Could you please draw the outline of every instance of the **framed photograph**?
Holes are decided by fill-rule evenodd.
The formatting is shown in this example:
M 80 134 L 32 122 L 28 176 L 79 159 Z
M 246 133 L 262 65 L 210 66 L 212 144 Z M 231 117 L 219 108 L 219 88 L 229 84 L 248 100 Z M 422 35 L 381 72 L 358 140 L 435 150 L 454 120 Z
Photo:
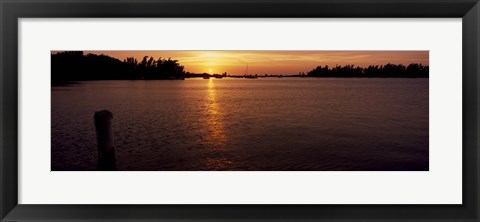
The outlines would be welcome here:
M 99 220 L 212 221 L 479 221 L 479 160 L 478 149 L 479 39 L 480 6 L 477 0 L 353 1 L 314 0 L 310 1 L 275 0 L 271 1 L 173 1 L 155 0 L 141 1 L 40 0 L 36 1 L 1 1 L 1 152 L 0 221 L 95 221 Z

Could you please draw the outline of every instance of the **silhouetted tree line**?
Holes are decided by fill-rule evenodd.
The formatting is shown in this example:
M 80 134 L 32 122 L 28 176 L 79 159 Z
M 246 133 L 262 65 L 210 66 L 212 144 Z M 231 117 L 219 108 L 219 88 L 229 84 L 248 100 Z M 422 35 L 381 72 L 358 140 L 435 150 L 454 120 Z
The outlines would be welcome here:
M 67 51 L 55 53 L 51 55 L 52 78 L 52 82 L 87 80 L 96 80 L 147 79 L 182 79 L 186 77 L 201 77 L 209 74 L 198 74 L 186 73 L 183 66 L 176 60 L 160 58 L 156 59 L 146 56 L 140 61 L 133 57 L 129 57 L 123 61 L 106 55 L 89 54 L 85 55 L 82 51 Z M 407 66 L 392 64 L 388 64 L 379 66 L 377 65 L 364 68 L 352 65 L 336 66 L 331 68 L 327 66 L 319 66 L 307 73 L 308 77 L 409 77 L 429 77 L 429 67 L 421 64 L 413 63 Z M 305 77 L 305 73 L 300 73 L 299 76 Z
M 125 79 L 130 80 L 139 79 L 182 79 L 185 75 L 184 66 L 180 65 L 177 60 L 156 58 L 146 56 L 140 61 L 132 57 L 127 58 L 124 61 L 104 55 L 89 54 L 85 55 L 82 51 L 66 51 L 53 54 L 51 55 L 52 78 L 52 82 L 82 80 L 116 80 Z
M 352 65 L 336 66 L 331 68 L 327 65 L 323 67 L 319 66 L 307 73 L 307 76 L 316 77 L 398 77 L 407 78 L 429 77 L 429 66 L 425 66 L 421 64 L 412 63 L 406 66 L 399 64 L 389 64 L 379 66 L 377 65 L 374 66 L 372 65 L 365 68 Z

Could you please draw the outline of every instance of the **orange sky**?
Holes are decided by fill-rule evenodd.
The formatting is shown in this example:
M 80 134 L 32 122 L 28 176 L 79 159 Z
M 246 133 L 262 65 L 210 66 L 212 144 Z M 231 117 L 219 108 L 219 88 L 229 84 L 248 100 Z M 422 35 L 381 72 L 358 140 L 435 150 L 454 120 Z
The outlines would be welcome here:
M 157 60 L 159 57 L 176 59 L 185 67 L 187 71 L 194 73 L 202 73 L 206 72 L 215 73 L 221 73 L 226 72 L 233 75 L 241 75 L 245 74 L 248 63 L 248 74 L 296 74 L 300 72 L 307 72 L 320 65 L 327 65 L 331 66 L 352 64 L 356 66 L 381 65 L 389 63 L 407 65 L 411 63 L 421 63 L 425 65 L 429 65 L 429 51 L 278 51 L 274 50 L 270 51 L 254 51 L 242 50 L 240 51 L 84 51 L 85 55 L 87 53 L 103 54 L 123 60 L 127 57 L 134 57 L 140 60 L 145 56 L 152 56 Z

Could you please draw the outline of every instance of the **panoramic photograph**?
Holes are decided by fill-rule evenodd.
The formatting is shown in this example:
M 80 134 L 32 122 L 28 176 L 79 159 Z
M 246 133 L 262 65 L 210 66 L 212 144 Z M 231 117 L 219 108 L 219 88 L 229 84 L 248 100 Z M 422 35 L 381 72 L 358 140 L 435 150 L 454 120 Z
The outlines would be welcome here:
M 51 50 L 51 171 L 429 171 L 429 51 L 317 51 L 248 50 L 226 51 L 219 50 L 143 51 L 75 51 Z

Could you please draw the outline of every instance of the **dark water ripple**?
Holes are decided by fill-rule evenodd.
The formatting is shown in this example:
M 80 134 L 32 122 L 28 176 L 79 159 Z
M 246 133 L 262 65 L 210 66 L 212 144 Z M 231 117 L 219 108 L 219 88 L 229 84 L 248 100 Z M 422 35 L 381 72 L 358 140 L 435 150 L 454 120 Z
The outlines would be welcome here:
M 111 110 L 114 115 L 113 128 L 118 170 L 328 170 L 428 170 L 429 143 L 428 122 L 428 79 L 313 79 L 293 78 L 267 79 L 190 79 L 183 81 L 95 81 L 63 86 L 52 87 L 52 170 L 96 170 L 98 161 L 93 118 L 94 112 L 103 109 Z

